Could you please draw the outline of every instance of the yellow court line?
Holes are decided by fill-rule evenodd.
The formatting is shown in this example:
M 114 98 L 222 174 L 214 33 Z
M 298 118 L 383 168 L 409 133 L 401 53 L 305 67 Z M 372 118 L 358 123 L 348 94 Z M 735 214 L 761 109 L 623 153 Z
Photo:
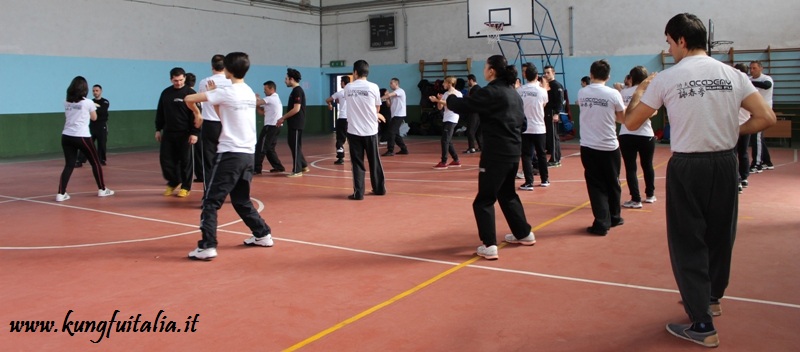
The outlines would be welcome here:
M 332 333 L 373 313 L 406 297 L 459 270 L 479 260 L 480 256 L 476 256 L 468 260 L 441 273 L 414 287 L 368 309 L 347 319 L 308 338 L 284 350 L 286 352 L 295 351 Z M 542 228 L 561 218 L 585 207 L 590 203 L 588 201 L 567 211 L 533 228 L 532 231 L 537 231 Z M 506 246 L 507 243 L 504 242 L 498 245 L 498 250 Z
M 400 300 L 422 289 L 447 276 L 458 270 L 475 262 L 481 258 L 476 256 L 456 266 L 451 268 L 416 286 L 389 299 L 337 324 L 314 335 L 284 350 L 285 352 L 295 351 L 319 339 L 367 316 L 372 313 Z

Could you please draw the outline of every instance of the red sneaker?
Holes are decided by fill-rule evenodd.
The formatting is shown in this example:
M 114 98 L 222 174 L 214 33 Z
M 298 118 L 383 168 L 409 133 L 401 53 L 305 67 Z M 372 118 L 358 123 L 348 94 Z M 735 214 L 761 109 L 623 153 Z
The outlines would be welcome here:
M 448 167 L 460 167 L 463 165 L 460 162 L 460 161 L 455 160 L 448 164 Z
M 448 167 L 445 163 L 441 162 L 438 163 L 438 164 L 433 167 L 433 169 L 447 169 Z

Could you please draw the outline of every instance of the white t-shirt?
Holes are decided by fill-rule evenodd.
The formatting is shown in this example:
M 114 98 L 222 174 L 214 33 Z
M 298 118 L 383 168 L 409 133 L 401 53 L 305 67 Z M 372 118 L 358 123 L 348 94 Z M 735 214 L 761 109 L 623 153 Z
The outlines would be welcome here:
M 85 98 L 79 102 L 75 103 L 65 102 L 65 124 L 62 133 L 64 135 L 75 137 L 91 137 L 89 126 L 91 112 L 96 110 L 96 106 L 93 101 Z
M 254 92 L 246 83 L 237 83 L 229 86 L 219 87 L 206 93 L 209 104 L 219 106 L 222 128 L 216 153 L 224 153 L 229 152 L 255 154 L 256 137 L 256 97 Z
M 756 89 L 748 79 L 737 70 L 708 56 L 700 55 L 684 57 L 679 63 L 661 72 L 654 78 L 641 98 L 641 102 L 656 110 L 662 105 L 666 106 L 669 116 L 671 131 L 670 145 L 673 152 L 689 153 L 723 151 L 733 149 L 738 139 L 739 125 L 738 110 L 743 100 L 752 93 L 756 93 Z
M 578 93 L 578 103 L 580 107 L 580 145 L 597 150 L 606 151 L 612 151 L 617 149 L 619 145 L 616 133 L 616 111 L 624 111 L 625 107 L 620 92 L 601 83 L 593 83 L 580 89 Z
M 403 89 L 398 87 L 397 89 L 392 92 L 397 95 L 390 98 L 391 100 L 391 106 L 390 110 L 393 117 L 406 117 L 406 95 Z
M 210 79 L 215 82 L 217 88 L 231 85 L 231 81 L 224 76 L 226 75 L 219 73 L 203 79 L 199 82 L 198 89 L 198 93 L 207 92 L 207 83 Z M 213 106 L 207 102 L 204 102 L 200 104 L 202 108 L 201 113 L 204 120 L 213 121 L 221 121 L 216 111 Z
M 768 81 L 772 83 L 772 87 L 768 89 L 764 89 L 756 87 L 757 91 L 760 93 L 763 98 L 767 103 L 769 107 L 773 107 L 773 98 L 774 82 L 772 78 L 762 73 L 758 78 L 749 77 L 752 82 L 763 82 Z
M 346 102 L 344 94 L 344 90 L 341 90 L 336 92 L 330 97 L 334 100 L 338 101 L 338 119 L 346 119 L 347 117 Z
M 264 110 L 264 126 L 275 126 L 282 115 L 282 109 L 283 107 L 278 94 L 277 92 L 263 98 L 265 104 L 260 105 Z
M 445 106 L 443 113 L 443 122 L 447 122 L 458 123 L 459 119 L 459 115 L 449 109 Z M 459 98 L 463 97 L 462 93 L 458 91 L 454 91 L 452 94 L 449 90 L 442 95 L 442 100 L 446 101 L 448 96 L 453 95 Z
M 624 124 L 622 124 L 618 135 L 635 135 L 639 136 L 652 137 L 654 136 L 654 132 L 652 128 L 651 119 L 648 118 L 642 125 L 639 129 L 632 131 L 627 129 Z M 626 88 L 620 91 L 623 101 L 625 107 L 626 109 L 629 104 L 633 94 L 639 86 L 637 85 L 635 86 Z
M 376 135 L 378 131 L 377 109 L 381 104 L 379 87 L 374 83 L 370 82 L 365 79 L 357 79 L 345 86 L 344 91 L 348 112 L 348 125 L 347 132 L 354 135 L 361 136 L 369 136 Z
M 546 129 L 544 119 L 544 107 L 548 101 L 548 96 L 547 91 L 538 84 L 538 82 L 530 82 L 518 88 L 517 92 L 523 100 L 527 127 L 523 134 L 546 134 Z

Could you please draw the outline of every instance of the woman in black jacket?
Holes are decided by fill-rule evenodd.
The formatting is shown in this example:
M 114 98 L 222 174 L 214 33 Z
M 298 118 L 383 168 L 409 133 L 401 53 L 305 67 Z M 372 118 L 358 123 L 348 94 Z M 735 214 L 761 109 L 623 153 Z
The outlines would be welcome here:
M 448 97 L 447 106 L 457 114 L 478 113 L 483 136 L 483 146 L 480 162 L 478 192 L 473 203 L 473 209 L 477 224 L 480 238 L 483 243 L 477 250 L 477 255 L 490 260 L 498 259 L 494 207 L 494 203 L 498 201 L 512 233 L 505 236 L 506 242 L 532 246 L 535 242 L 535 237 L 525 217 L 524 210 L 515 188 L 515 179 L 521 154 L 521 132 L 524 128 L 525 120 L 522 100 L 513 87 L 517 74 L 516 67 L 507 65 L 506 58 L 498 54 L 487 58 L 483 73 L 489 84 L 466 98 Z

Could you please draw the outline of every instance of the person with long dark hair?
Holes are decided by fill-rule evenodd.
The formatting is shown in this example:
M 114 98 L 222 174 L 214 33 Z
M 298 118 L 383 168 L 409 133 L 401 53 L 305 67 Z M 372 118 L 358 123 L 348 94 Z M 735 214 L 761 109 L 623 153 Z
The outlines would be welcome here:
M 498 202 L 512 233 L 505 236 L 506 242 L 530 246 L 536 244 L 531 225 L 527 222 L 522 204 L 515 188 L 515 176 L 517 172 L 521 155 L 521 132 L 525 123 L 525 118 L 522 99 L 513 87 L 517 77 L 516 67 L 508 65 L 504 55 L 494 55 L 487 59 L 484 69 L 484 77 L 489 84 L 463 99 L 452 95 L 447 98 L 447 106 L 457 114 L 478 113 L 483 135 L 483 146 L 479 164 L 478 192 L 472 204 L 480 238 L 483 244 L 477 248 L 477 255 L 490 260 L 498 259 L 498 253 L 495 223 L 494 203 Z
M 657 200 L 654 193 L 655 187 L 655 175 L 653 161 L 656 140 L 649 118 L 638 130 L 628 130 L 623 123 L 620 128 L 618 137 L 620 149 L 625 167 L 625 173 L 631 199 L 623 203 L 621 207 L 630 208 L 642 208 L 642 199 L 639 188 L 636 160 L 638 154 L 644 177 L 645 187 L 645 203 L 653 203 Z M 622 96 L 624 105 L 627 106 L 638 85 L 648 77 L 648 71 L 642 66 L 637 66 L 630 70 L 631 87 L 623 88 L 620 92 Z
M 56 201 L 60 202 L 70 199 L 66 189 L 76 164 L 79 151 L 86 155 L 91 167 L 98 189 L 98 197 L 112 196 L 114 192 L 105 186 L 100 160 L 91 138 L 89 127 L 89 121 L 97 120 L 96 107 L 92 101 L 86 98 L 88 91 L 88 84 L 85 78 L 77 75 L 72 81 L 67 89 L 65 104 L 65 124 L 62 134 L 62 149 L 64 153 L 65 165 L 61 175 Z

